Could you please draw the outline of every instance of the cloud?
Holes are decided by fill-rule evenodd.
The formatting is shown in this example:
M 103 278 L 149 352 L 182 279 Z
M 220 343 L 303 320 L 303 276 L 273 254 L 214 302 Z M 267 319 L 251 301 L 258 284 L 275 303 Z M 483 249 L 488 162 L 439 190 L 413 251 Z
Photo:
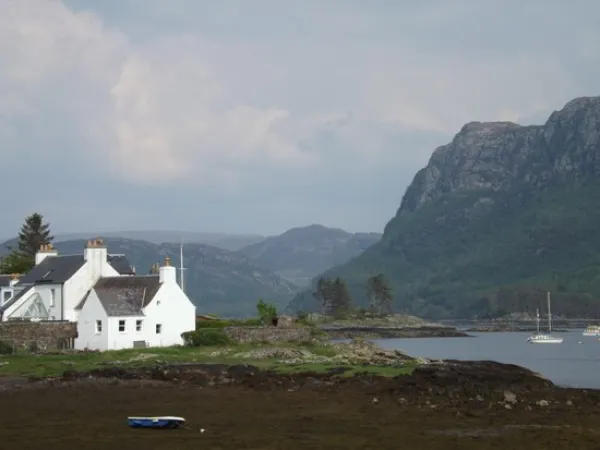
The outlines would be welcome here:
M 31 205 L 49 205 L 66 218 L 71 204 L 87 210 L 92 198 L 120 211 L 128 229 L 150 220 L 159 228 L 161 221 L 144 201 L 151 190 L 154 199 L 185 189 L 188 203 L 200 199 L 230 218 L 250 204 L 265 214 L 241 225 L 256 229 L 266 220 L 275 228 L 322 221 L 348 228 L 381 227 L 396 209 L 405 186 L 437 145 L 444 144 L 466 121 L 539 119 L 575 96 L 597 94 L 600 83 L 594 75 L 600 70 L 599 33 L 593 23 L 600 9 L 595 1 L 581 0 L 574 9 L 557 0 L 518 2 L 514 0 L 481 2 L 474 0 L 404 2 L 343 0 L 294 2 L 225 0 L 218 2 L 143 0 L 0 0 L 0 153 L 15 180 L 28 179 L 32 190 L 36 183 L 47 186 L 23 197 Z M 192 226 L 221 227 L 221 222 L 196 215 Z M 164 206 L 173 215 L 182 214 L 184 207 Z M 136 199 L 136 214 L 125 199 Z M 81 192 L 71 187 L 85 185 Z

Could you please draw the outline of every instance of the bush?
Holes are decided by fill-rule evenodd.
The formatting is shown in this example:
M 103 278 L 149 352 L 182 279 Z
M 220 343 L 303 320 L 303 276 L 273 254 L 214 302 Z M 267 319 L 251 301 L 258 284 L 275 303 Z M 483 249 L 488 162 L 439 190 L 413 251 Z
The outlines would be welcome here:
M 209 346 L 226 345 L 231 342 L 225 331 L 221 328 L 205 328 L 203 329 L 198 329 L 194 331 L 185 332 L 181 335 L 184 341 L 184 345 L 190 347 Z
M 4 355 L 8 355 L 13 354 L 14 350 L 13 346 L 11 343 L 4 341 L 0 341 L 0 354 Z

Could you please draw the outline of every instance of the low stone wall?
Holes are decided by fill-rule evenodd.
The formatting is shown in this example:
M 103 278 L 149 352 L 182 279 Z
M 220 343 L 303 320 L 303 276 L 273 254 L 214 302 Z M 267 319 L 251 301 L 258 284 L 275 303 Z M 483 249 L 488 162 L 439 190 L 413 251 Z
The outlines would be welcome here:
M 72 348 L 73 341 L 77 336 L 77 324 L 73 322 L 52 321 L 44 322 L 14 321 L 0 322 L 0 341 L 8 345 L 12 345 L 14 349 L 20 349 L 40 351 Z
M 230 339 L 237 343 L 257 343 L 266 342 L 270 343 L 277 342 L 294 342 L 307 341 L 312 339 L 313 335 L 310 328 L 302 327 L 281 328 L 275 327 L 226 327 L 224 330 Z

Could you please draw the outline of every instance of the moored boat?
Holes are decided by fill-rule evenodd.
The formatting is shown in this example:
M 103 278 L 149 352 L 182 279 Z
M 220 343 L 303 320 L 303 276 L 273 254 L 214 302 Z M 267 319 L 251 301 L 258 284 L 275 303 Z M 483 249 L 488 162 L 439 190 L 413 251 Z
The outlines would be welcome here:
M 137 428 L 146 428 L 169 429 L 177 428 L 185 423 L 185 419 L 181 417 L 171 416 L 141 417 L 130 416 L 132 417 L 128 417 L 128 423 L 130 427 Z
M 590 325 L 583 331 L 582 335 L 585 336 L 591 336 L 596 337 L 600 336 L 600 326 Z
M 548 313 L 548 333 L 546 334 L 540 333 L 540 323 L 539 308 L 536 312 L 537 332 L 531 336 L 526 340 L 530 343 L 547 344 L 559 344 L 563 342 L 563 337 L 556 337 L 551 335 L 552 327 L 552 320 L 550 304 L 550 294 L 548 291 L 547 295 Z

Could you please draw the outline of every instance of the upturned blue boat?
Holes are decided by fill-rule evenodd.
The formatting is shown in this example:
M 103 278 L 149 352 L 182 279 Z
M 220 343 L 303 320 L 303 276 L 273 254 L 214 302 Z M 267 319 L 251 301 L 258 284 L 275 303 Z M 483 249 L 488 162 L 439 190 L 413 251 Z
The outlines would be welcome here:
M 179 427 L 185 423 L 185 419 L 181 417 L 171 416 L 158 416 L 156 417 L 128 417 L 128 423 L 130 427 L 137 428 L 171 429 Z

